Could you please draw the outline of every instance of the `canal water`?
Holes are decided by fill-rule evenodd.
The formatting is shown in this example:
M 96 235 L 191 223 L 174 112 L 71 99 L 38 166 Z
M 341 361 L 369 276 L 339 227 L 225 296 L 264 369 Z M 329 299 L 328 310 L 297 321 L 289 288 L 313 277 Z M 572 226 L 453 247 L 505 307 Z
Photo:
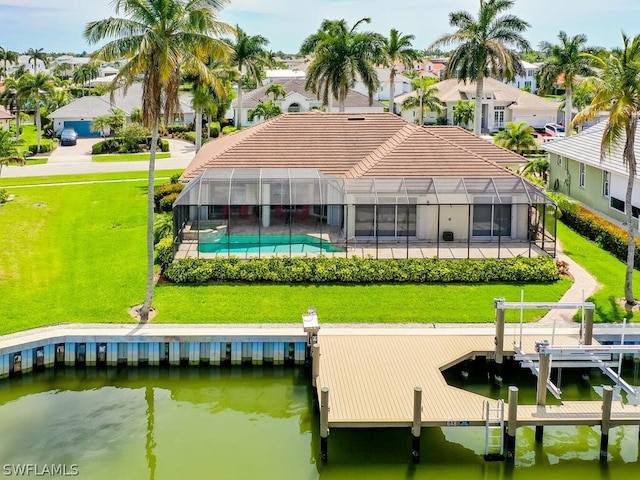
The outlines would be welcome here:
M 503 463 L 487 463 L 481 458 L 484 451 L 484 429 L 473 427 L 429 428 L 422 430 L 422 463 L 414 466 L 410 461 L 411 439 L 409 429 L 332 430 L 329 440 L 329 463 L 323 466 L 318 460 L 318 421 L 305 370 L 291 367 L 144 367 L 132 368 L 57 368 L 0 381 L 0 468 L 5 476 L 9 468 L 27 464 L 43 469 L 47 465 L 75 466 L 81 479 L 188 479 L 195 478 L 304 480 L 319 479 L 351 480 L 368 479 L 516 479 L 554 479 L 573 480 L 635 478 L 640 470 L 638 427 L 619 427 L 610 432 L 610 461 L 604 465 L 598 461 L 599 430 L 585 427 L 546 428 L 543 446 L 535 445 L 533 428 L 518 428 L 516 465 L 511 469 Z M 499 389 L 488 387 L 491 395 L 502 396 Z

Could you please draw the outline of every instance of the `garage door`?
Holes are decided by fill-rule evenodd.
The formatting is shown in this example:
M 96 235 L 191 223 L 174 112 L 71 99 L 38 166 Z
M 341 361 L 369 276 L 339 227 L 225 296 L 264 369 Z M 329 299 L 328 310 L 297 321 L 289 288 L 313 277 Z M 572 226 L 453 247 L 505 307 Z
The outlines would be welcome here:
M 90 129 L 90 121 L 64 121 L 64 128 L 73 128 L 77 132 L 79 136 L 84 137 L 99 137 L 101 132 L 92 132 Z
M 545 116 L 519 116 L 514 118 L 515 123 L 525 122 L 529 125 L 535 128 L 543 128 L 545 124 L 550 123 L 554 123 L 555 121 L 551 115 Z

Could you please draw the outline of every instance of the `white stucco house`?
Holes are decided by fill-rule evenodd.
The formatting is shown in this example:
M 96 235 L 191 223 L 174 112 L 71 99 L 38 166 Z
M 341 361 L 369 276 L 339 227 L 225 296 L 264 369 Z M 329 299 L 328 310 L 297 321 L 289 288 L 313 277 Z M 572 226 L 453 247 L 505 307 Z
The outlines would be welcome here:
M 505 126 L 507 122 L 526 122 L 534 128 L 542 128 L 547 123 L 557 122 L 558 103 L 537 96 L 521 90 L 492 78 L 485 78 L 483 86 L 482 111 L 483 112 L 482 125 L 483 131 L 495 131 Z M 465 83 L 456 79 L 447 79 L 436 84 L 439 98 L 445 105 L 442 115 L 446 115 L 448 124 L 453 124 L 453 112 L 458 101 L 475 101 L 476 89 L 476 82 Z M 417 108 L 403 111 L 401 105 L 407 95 L 416 95 L 416 91 L 408 94 L 397 96 L 395 100 L 397 112 L 401 112 L 401 116 L 408 121 L 414 121 L 419 118 Z M 435 123 L 437 115 L 433 113 L 425 116 L 425 123 Z
M 116 91 L 112 103 L 110 93 L 100 96 L 88 96 L 82 97 L 54 111 L 47 117 L 53 120 L 53 127 L 56 132 L 64 128 L 74 128 L 79 136 L 100 136 L 100 132 L 92 132 L 90 128 L 91 121 L 98 116 L 109 115 L 112 109 L 119 109 L 125 112 L 128 120 L 133 109 L 142 107 L 142 84 L 135 84 L 130 87 L 125 95 L 122 89 Z M 176 118 L 175 123 L 194 123 L 195 112 L 191 104 L 191 94 L 183 94 L 180 99 L 182 114 L 180 118 Z
M 313 110 L 323 110 L 329 112 L 339 112 L 338 100 L 333 99 L 331 107 L 323 106 L 322 98 L 317 94 L 305 89 L 305 79 L 294 79 L 281 82 L 274 82 L 282 85 L 286 96 L 273 101 L 285 112 L 307 112 Z M 252 123 L 248 119 L 249 112 L 260 103 L 264 103 L 273 99 L 272 94 L 266 95 L 269 84 L 255 90 L 243 93 L 243 101 L 241 122 L 243 126 L 250 126 L 265 122 L 264 118 L 256 118 Z M 374 100 L 371 106 L 367 96 L 350 89 L 345 102 L 345 113 L 383 113 L 387 107 L 383 104 Z M 232 103 L 230 110 L 226 114 L 227 118 L 236 118 L 238 103 L 236 98 Z
M 0 105 L 0 128 L 5 129 L 9 129 L 10 124 L 9 122 L 14 119 L 14 117 L 4 106 Z
M 390 68 L 375 68 L 380 84 L 378 91 L 374 92 L 373 99 L 377 101 L 390 101 Z M 405 76 L 400 73 L 396 73 L 394 80 L 394 95 L 396 96 L 400 94 L 410 92 L 412 89 L 411 79 Z M 354 90 L 368 97 L 368 91 L 364 83 L 359 80 L 355 82 Z
M 537 94 L 538 88 L 537 74 L 539 70 L 543 63 L 530 63 L 522 60 L 522 64 L 524 69 L 524 74 L 516 76 L 513 81 L 509 82 L 504 82 L 516 88 L 520 89 L 525 87 L 529 87 L 531 89 L 531 93 Z

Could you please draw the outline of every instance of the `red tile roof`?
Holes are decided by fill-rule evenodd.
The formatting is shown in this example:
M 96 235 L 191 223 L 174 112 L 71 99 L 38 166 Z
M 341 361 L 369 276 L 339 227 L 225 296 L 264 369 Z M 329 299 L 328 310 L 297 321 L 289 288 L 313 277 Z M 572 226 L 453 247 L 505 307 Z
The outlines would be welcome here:
M 420 127 L 390 113 L 371 113 L 367 114 L 306 112 L 284 114 L 254 127 L 206 143 L 182 175 L 183 180 L 191 180 L 206 168 L 316 168 L 326 174 L 342 177 L 484 177 L 510 177 L 515 175 L 493 162 L 514 154 L 481 139 L 458 127 Z

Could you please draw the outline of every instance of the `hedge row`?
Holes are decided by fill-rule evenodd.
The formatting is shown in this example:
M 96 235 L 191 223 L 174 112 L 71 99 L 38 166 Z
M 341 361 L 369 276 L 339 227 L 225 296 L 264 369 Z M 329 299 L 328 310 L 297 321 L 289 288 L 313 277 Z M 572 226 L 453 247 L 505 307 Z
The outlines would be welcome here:
M 40 149 L 38 151 L 38 144 L 32 144 L 28 146 L 29 152 L 33 155 L 37 153 L 45 153 L 49 152 L 53 150 L 54 144 L 52 140 L 46 139 L 41 139 Z
M 94 155 L 116 153 L 120 153 L 125 143 L 124 139 L 121 137 L 110 137 L 112 138 L 107 138 L 102 141 L 95 143 L 92 147 L 92 154 Z M 159 143 L 160 151 L 165 152 L 169 152 L 169 142 L 163 139 L 159 139 Z M 152 137 L 148 137 L 145 141 L 146 148 L 149 149 L 151 144 Z
M 565 201 L 559 203 L 562 213 L 562 222 L 582 236 L 594 242 L 617 258 L 626 263 L 628 247 L 628 235 L 626 230 L 606 220 L 587 209 L 579 205 Z M 634 262 L 634 267 L 640 270 L 640 245 L 636 239 L 636 248 Z
M 186 258 L 172 262 L 171 242 L 162 241 L 158 246 L 158 261 L 161 265 L 164 277 L 175 283 L 240 282 L 294 283 L 469 283 L 492 282 L 533 282 L 538 283 L 558 281 L 559 274 L 553 259 L 547 257 L 492 260 L 478 260 L 472 259 L 460 260 L 426 259 L 380 260 L 371 258 L 277 257 L 244 261 L 236 257 L 209 259 Z
M 164 212 L 171 212 L 173 203 L 183 189 L 185 184 L 177 183 L 165 183 L 154 188 L 154 198 L 155 210 L 157 213 Z

